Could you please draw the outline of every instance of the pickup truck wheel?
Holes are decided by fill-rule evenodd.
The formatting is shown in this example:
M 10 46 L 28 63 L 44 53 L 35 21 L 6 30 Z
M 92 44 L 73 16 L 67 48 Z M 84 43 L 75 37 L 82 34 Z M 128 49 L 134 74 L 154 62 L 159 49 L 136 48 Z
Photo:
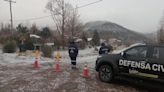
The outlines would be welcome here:
M 104 82 L 111 82 L 113 78 L 113 70 L 111 66 L 109 65 L 101 65 L 99 69 L 99 73 L 98 76 L 99 74 L 99 79 Z

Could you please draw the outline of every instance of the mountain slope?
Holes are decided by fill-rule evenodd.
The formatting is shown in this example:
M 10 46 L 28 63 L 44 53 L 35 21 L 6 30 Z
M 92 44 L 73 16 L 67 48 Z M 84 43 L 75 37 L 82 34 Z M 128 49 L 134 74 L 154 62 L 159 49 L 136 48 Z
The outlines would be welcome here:
M 132 31 L 126 28 L 115 23 L 110 22 L 106 21 L 95 21 L 93 22 L 89 22 L 85 24 L 85 30 L 91 33 L 92 35 L 93 31 L 97 30 L 100 34 L 100 37 L 104 39 L 112 38 L 116 38 L 123 41 L 124 42 L 129 43 L 142 42 L 146 42 L 144 41 L 148 42 L 150 40 L 142 34 Z

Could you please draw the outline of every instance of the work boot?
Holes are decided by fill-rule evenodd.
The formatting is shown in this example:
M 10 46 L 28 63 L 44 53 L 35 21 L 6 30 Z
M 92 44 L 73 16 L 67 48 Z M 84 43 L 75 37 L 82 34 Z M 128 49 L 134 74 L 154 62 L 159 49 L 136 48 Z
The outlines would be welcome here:
M 74 69 L 74 65 L 71 65 L 71 68 Z
M 72 69 L 77 69 L 76 66 L 77 65 L 72 65 Z

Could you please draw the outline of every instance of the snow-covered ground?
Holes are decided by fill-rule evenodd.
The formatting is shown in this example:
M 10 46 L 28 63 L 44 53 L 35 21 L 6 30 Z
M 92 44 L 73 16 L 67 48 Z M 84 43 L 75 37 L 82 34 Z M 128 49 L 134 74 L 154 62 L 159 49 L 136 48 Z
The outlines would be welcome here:
M 39 62 L 40 68 L 38 69 L 33 68 L 33 63 L 35 59 L 33 55 L 19 56 L 15 53 L 13 54 L 9 54 L 0 52 L 0 92 L 139 92 L 134 88 L 126 85 L 112 84 L 104 83 L 100 82 L 97 78 L 96 72 L 94 71 L 95 63 L 96 59 L 98 55 L 94 50 L 95 49 L 87 49 L 83 50 L 80 50 L 79 53 L 77 60 L 77 65 L 78 69 L 73 71 L 70 67 L 70 59 L 69 59 L 67 51 L 61 51 L 62 57 L 61 62 L 60 60 L 61 71 L 59 72 L 55 72 L 55 60 L 52 58 L 47 58 L 39 57 Z M 89 78 L 83 78 L 81 75 L 83 70 L 84 64 L 87 64 L 89 68 Z

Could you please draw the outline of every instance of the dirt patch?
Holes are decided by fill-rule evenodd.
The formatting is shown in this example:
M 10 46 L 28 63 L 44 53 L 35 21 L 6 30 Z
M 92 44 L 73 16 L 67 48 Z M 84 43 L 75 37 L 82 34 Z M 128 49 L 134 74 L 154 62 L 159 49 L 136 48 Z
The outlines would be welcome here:
M 19 66 L 13 65 L 15 66 L 10 65 L 6 67 L 7 66 L 0 66 L 0 70 L 3 75 L 4 76 L 0 76 L 0 92 L 139 92 L 134 88 L 129 86 L 125 86 L 114 84 L 104 83 L 98 80 L 94 71 L 90 71 L 89 77 L 88 78 L 84 78 L 80 75 L 82 75 L 83 67 L 84 64 L 81 64 L 81 67 L 78 67 L 78 69 L 72 70 L 69 65 L 63 65 L 65 64 L 61 65 L 61 71 L 59 72 L 55 72 L 55 70 L 52 66 L 54 65 L 50 65 L 50 68 L 46 69 L 39 68 L 39 69 L 30 68 L 31 66 L 29 65 Z M 46 66 L 49 64 L 45 64 Z

